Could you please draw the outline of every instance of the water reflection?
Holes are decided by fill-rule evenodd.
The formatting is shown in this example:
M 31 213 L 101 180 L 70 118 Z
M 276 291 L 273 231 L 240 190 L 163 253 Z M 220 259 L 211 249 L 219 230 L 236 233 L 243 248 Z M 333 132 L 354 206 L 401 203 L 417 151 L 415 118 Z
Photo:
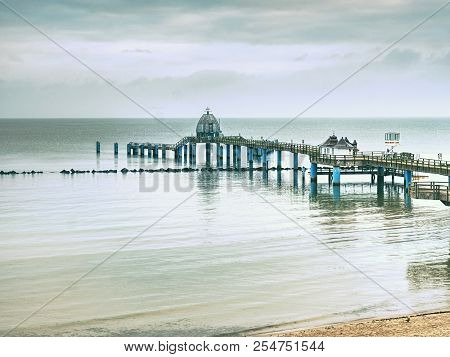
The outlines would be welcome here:
M 414 262 L 409 264 L 407 268 L 407 276 L 411 289 L 419 290 L 422 289 L 427 289 L 445 286 L 450 288 L 450 258 L 446 258 L 448 259 L 428 262 Z

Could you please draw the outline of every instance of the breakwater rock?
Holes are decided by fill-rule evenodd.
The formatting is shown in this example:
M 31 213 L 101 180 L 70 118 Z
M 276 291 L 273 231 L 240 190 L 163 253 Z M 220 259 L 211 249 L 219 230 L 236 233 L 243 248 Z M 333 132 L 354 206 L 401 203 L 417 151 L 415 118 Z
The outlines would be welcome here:
M 13 170 L 11 171 L 0 171 L 0 175 L 20 175 L 18 174 L 26 175 L 43 174 L 43 171 L 34 171 L 36 170 L 28 171 L 17 172 Z

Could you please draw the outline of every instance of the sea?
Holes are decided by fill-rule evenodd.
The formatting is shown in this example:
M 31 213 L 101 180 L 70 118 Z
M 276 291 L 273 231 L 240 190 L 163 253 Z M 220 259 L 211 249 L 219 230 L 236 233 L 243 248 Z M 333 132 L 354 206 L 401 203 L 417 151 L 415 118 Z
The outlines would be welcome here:
M 295 178 L 292 170 L 270 171 L 266 178 L 260 171 L 206 171 L 203 145 L 198 145 L 196 172 L 121 173 L 122 169 L 182 168 L 187 165 L 174 162 L 172 152 L 166 158 L 126 157 L 126 144 L 131 141 L 175 143 L 183 136 L 195 133 L 197 118 L 155 120 L 143 118 L 101 119 L 0 119 L 0 171 L 17 171 L 18 175 L 0 175 L 0 334 L 12 336 L 204 336 L 251 335 L 363 319 L 450 309 L 450 209 L 438 201 L 412 199 L 404 193 L 402 178 L 387 178 L 381 192 L 367 175 L 343 175 L 338 193 L 322 175 L 313 190 L 308 176 Z M 396 131 L 401 133 L 400 145 L 394 150 L 413 153 L 423 158 L 450 160 L 450 118 L 300 118 L 289 123 L 289 118 L 222 118 L 221 125 L 224 134 L 318 145 L 332 134 L 357 141 L 359 149 L 365 151 L 385 151 L 384 132 Z M 61 170 L 119 170 L 115 173 L 60 174 Z M 292 157 L 283 152 L 283 167 L 292 167 Z M 420 180 L 449 182 L 447 177 L 428 176 Z M 309 169 L 308 158 L 302 156 L 299 163 Z M 119 143 L 119 157 L 113 155 L 114 142 Z M 96 155 L 96 141 L 101 141 L 101 154 Z M 40 174 L 20 174 L 32 170 L 44 172 Z M 242 168 L 246 166 L 246 156 L 243 148 Z M 269 166 L 275 166 L 275 158 L 271 154 Z

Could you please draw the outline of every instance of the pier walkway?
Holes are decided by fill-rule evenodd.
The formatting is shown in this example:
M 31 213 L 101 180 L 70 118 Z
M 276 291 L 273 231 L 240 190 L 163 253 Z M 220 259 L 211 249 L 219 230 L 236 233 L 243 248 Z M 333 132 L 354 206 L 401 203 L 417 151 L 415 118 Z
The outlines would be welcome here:
M 240 168 L 242 160 L 242 147 L 246 148 L 247 162 L 249 170 L 253 169 L 254 161 L 260 162 L 262 171 L 266 172 L 269 168 L 269 155 L 276 154 L 276 169 L 281 169 L 283 153 L 292 155 L 292 167 L 294 171 L 299 170 L 299 155 L 308 156 L 310 163 L 309 171 L 311 182 L 317 182 L 318 175 L 328 175 L 329 182 L 338 187 L 341 181 L 341 174 L 371 174 L 372 183 L 376 182 L 383 185 L 385 176 L 402 176 L 404 180 L 405 192 L 409 192 L 413 182 L 413 172 L 427 174 L 441 175 L 447 177 L 447 195 L 450 182 L 450 161 L 421 158 L 416 158 L 412 155 L 401 156 L 382 152 L 361 152 L 356 149 L 356 140 L 353 145 L 348 141 L 348 154 L 343 155 L 325 154 L 320 146 L 301 143 L 283 142 L 277 140 L 253 139 L 248 139 L 241 136 L 224 136 L 220 128 L 220 123 L 211 112 L 208 107 L 197 124 L 196 136 L 187 136 L 175 143 L 143 143 L 131 142 L 127 144 L 127 155 L 158 158 L 161 151 L 161 158 L 165 160 L 168 151 L 172 151 L 176 162 L 183 161 L 187 164 L 192 165 L 196 163 L 197 145 L 204 145 L 205 150 L 198 153 L 205 154 L 206 166 L 211 166 L 212 149 L 215 145 L 216 162 L 218 167 L 222 167 L 226 161 L 227 168 L 232 165 L 236 168 Z M 416 186 L 416 192 L 421 192 L 418 196 L 427 196 L 425 188 Z M 118 143 L 114 143 L 114 153 L 118 156 Z M 305 176 L 306 169 L 303 165 L 301 169 L 303 180 Z M 97 141 L 97 153 L 100 153 L 100 143 Z
M 384 155 L 378 153 L 369 155 L 365 154 L 347 155 L 336 155 L 320 154 L 318 146 L 275 141 L 247 139 L 239 136 L 224 136 L 210 139 L 210 140 L 199 139 L 191 136 L 186 136 L 175 144 L 151 143 L 136 143 L 132 142 L 128 144 L 127 155 L 139 155 L 144 156 L 144 150 L 148 150 L 149 155 L 153 154 L 154 157 L 158 157 L 157 151 L 162 150 L 162 157 L 166 156 L 166 150 L 175 152 L 175 158 L 188 155 L 188 150 L 193 149 L 193 145 L 202 144 L 215 144 L 218 146 L 226 145 L 227 149 L 231 146 L 238 148 L 238 151 L 233 151 L 234 156 L 239 155 L 242 147 L 249 149 L 259 150 L 261 156 L 273 151 L 284 152 L 295 154 L 308 155 L 311 163 L 341 168 L 356 167 L 360 168 L 364 167 L 379 168 L 407 171 L 412 171 L 430 174 L 437 174 L 450 177 L 450 161 L 437 160 L 424 158 L 420 159 L 410 159 Z

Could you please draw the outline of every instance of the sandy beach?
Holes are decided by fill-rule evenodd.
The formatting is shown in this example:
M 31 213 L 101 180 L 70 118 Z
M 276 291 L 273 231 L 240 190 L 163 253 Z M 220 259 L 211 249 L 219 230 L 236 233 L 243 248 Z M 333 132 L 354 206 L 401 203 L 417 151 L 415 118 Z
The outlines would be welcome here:
M 443 311 L 391 318 L 364 320 L 347 323 L 337 324 L 316 328 L 290 331 L 271 334 L 269 335 L 273 337 L 450 337 L 450 311 Z

